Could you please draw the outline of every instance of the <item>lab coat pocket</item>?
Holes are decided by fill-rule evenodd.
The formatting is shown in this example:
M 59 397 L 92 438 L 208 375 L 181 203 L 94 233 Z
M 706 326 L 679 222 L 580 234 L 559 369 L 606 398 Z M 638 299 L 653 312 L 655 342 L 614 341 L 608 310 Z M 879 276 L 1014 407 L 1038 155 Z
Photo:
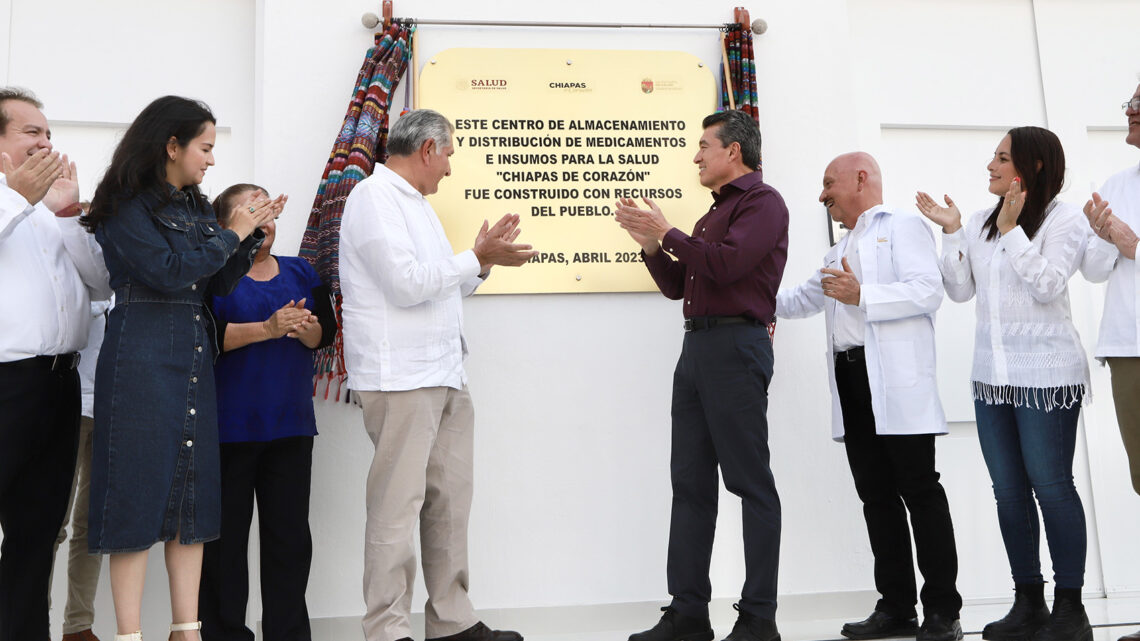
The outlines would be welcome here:
M 881 340 L 878 345 L 885 387 L 912 387 L 917 383 L 918 371 L 916 348 L 914 341 L 910 340 Z

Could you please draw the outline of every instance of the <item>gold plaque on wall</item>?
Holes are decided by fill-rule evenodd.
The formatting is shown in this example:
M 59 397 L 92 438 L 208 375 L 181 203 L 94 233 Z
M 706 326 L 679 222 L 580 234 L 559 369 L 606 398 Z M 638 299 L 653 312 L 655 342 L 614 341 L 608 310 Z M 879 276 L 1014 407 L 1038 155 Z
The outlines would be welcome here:
M 616 292 L 656 290 L 640 258 L 639 247 L 613 220 L 616 199 L 649 197 L 660 206 L 671 223 L 687 233 L 712 203 L 709 191 L 700 185 L 693 160 L 702 131 L 701 120 L 715 109 L 715 86 L 712 74 L 691 54 L 673 51 L 625 51 L 494 49 L 449 49 L 435 56 L 420 75 L 420 106 L 444 113 L 456 126 L 451 176 L 443 180 L 431 201 L 454 248 L 470 247 L 484 218 L 492 223 L 508 212 L 522 217 L 520 241 L 533 245 L 540 255 L 521 268 L 498 268 L 480 293 Z

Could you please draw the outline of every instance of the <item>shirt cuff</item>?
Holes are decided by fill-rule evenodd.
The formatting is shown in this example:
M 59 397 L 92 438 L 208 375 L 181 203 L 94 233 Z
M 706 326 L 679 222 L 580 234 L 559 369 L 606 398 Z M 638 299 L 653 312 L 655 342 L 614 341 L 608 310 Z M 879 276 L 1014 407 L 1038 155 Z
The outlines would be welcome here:
M 1121 255 L 1116 245 L 1095 235 L 1091 235 L 1085 251 L 1095 256 L 1110 257 L 1113 262 Z
M 15 211 L 21 214 L 28 214 L 34 207 L 21 194 L 5 184 L 0 184 L 0 208 L 10 211 Z
M 455 259 L 457 264 L 461 271 L 461 275 L 466 278 L 477 277 L 481 274 L 482 269 L 477 257 L 472 249 L 468 249 L 456 255 Z
M 1012 255 L 1017 255 L 1022 253 L 1028 249 L 1032 244 L 1026 235 L 1023 228 L 1019 224 L 1011 230 L 1000 237 L 998 245 Z
M 667 232 L 661 242 L 661 245 L 664 250 L 676 256 L 675 250 L 688 236 L 675 227 Z
M 942 253 L 944 256 L 953 253 L 958 253 L 965 240 L 965 227 L 959 227 L 959 229 L 952 233 L 942 235 Z

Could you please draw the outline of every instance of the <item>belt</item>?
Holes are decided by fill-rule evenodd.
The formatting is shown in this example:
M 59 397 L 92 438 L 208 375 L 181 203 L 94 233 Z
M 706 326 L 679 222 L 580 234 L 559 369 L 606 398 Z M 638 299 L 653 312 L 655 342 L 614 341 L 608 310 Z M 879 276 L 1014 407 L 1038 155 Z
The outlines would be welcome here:
M 840 363 L 845 362 L 850 363 L 864 361 L 865 359 L 865 350 L 863 346 L 857 346 L 845 351 L 835 353 L 835 359 L 836 363 Z
M 183 304 L 200 306 L 205 304 L 203 298 L 197 294 L 197 284 L 193 284 L 189 293 L 184 290 L 173 293 L 158 291 L 137 283 L 129 282 L 114 290 L 116 305 L 133 302 L 142 303 Z
M 684 331 L 704 330 L 710 329 L 722 325 L 749 324 L 748 325 L 760 326 L 764 323 L 745 316 L 700 316 L 690 318 L 684 321 Z
M 47 368 L 54 372 L 69 371 L 76 369 L 80 361 L 81 355 L 77 352 L 54 355 L 42 355 L 0 364 L 1 365 L 12 367 L 24 367 Z

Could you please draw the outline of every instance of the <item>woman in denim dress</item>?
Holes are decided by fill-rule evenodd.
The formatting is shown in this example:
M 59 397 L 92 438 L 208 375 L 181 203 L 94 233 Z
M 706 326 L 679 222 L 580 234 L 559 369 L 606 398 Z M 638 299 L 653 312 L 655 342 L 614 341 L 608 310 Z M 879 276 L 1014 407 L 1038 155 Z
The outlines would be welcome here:
M 173 619 L 171 639 L 196 639 L 198 588 L 204 542 L 219 537 L 220 509 L 218 442 L 213 364 L 217 352 L 212 323 L 204 301 L 213 294 L 227 294 L 248 270 L 263 236 L 254 230 L 276 215 L 275 206 L 263 198 L 234 213 L 229 229 L 222 229 L 198 187 L 213 159 L 216 120 L 205 104 L 169 95 L 149 104 L 126 131 L 93 198 L 91 213 L 83 220 L 102 247 L 117 302 L 110 314 L 96 374 L 89 542 L 90 552 L 110 554 L 110 575 L 119 641 L 141 640 L 141 606 L 148 548 L 164 541 Z

